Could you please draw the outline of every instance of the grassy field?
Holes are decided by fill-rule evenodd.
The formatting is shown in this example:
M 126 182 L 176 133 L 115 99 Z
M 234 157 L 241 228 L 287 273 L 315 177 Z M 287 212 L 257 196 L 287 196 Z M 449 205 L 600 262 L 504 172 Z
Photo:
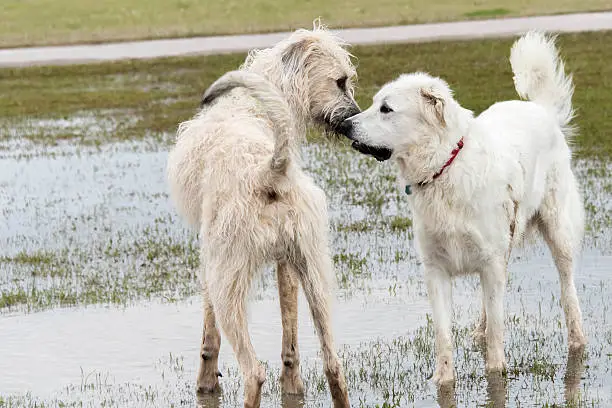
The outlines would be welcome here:
M 98 65 L 51 67 L 38 67 L 0 70 L 0 120 L 0 144 L 18 136 L 48 146 L 67 139 L 82 144 L 103 144 L 110 141 L 141 139 L 145 137 L 164 137 L 173 133 L 178 123 L 188 118 L 196 111 L 201 93 L 219 75 L 240 65 L 244 55 L 175 58 L 146 61 L 128 61 Z M 454 90 L 458 99 L 464 106 L 479 113 L 495 101 L 516 98 L 508 58 L 511 40 L 482 40 L 477 41 L 449 42 L 368 47 L 355 47 L 353 51 L 358 59 L 359 87 L 356 94 L 361 107 L 368 106 L 375 91 L 387 81 L 404 72 L 424 70 L 445 78 Z M 609 157 L 612 153 L 612 115 L 608 112 L 612 101 L 612 48 L 612 32 L 561 35 L 560 44 L 568 70 L 574 73 L 576 88 L 574 101 L 578 116 L 576 122 L 580 128 L 575 151 L 582 156 Z
M 223 1 L 201 0 L 110 0 L 106 1 L 84 0 L 3 0 L 2 5 L 2 20 L 0 24 L 0 47 L 59 44 L 167 37 L 278 31 L 310 26 L 313 19 L 320 16 L 328 24 L 334 27 L 370 26 L 470 19 L 591 11 L 610 9 L 610 2 L 605 0 L 542 0 L 509 2 L 505 0 L 481 1 L 462 0 L 456 1 L 383 0 L 374 2 L 367 0 L 350 0 L 335 2 L 320 0 L 301 1 L 297 0 L 235 0 Z
M 240 65 L 244 55 L 177 58 L 148 61 L 128 61 L 109 64 L 56 67 L 38 67 L 0 70 L 0 121 L 0 157 L 32 157 L 59 149 L 87 147 L 111 150 L 114 142 L 151 142 L 154 151 L 165 150 L 173 142 L 176 125 L 196 112 L 201 93 L 217 76 Z M 35 309 L 48 307 L 56 303 L 71 304 L 107 302 L 122 303 L 131 299 L 163 293 L 180 298 L 193 293 L 196 287 L 194 267 L 197 263 L 195 242 L 186 235 L 172 236 L 173 219 L 157 215 L 154 224 L 134 235 L 133 231 L 109 236 L 88 244 L 85 249 L 71 245 L 58 251 L 28 249 L 0 257 L 0 264 L 12 271 L 21 271 L 29 277 L 50 276 L 55 280 L 50 286 L 35 290 L 13 287 L 0 295 L 0 309 L 20 305 Z M 403 72 L 426 70 L 448 79 L 462 105 L 479 112 L 495 101 L 516 98 L 507 57 L 511 40 L 474 41 L 368 47 L 358 47 L 353 50 L 359 61 L 359 85 L 357 96 L 361 107 L 368 106 L 375 91 L 387 81 Z M 612 115 L 607 111 L 612 102 L 611 32 L 561 36 L 560 43 L 569 70 L 573 71 L 576 84 L 575 103 L 579 130 L 574 149 L 578 157 L 608 159 L 612 154 Z M 368 212 L 380 214 L 385 204 L 385 191 L 394 191 L 394 178 L 388 178 L 382 188 L 379 180 L 371 182 L 381 188 L 356 193 L 359 182 L 351 192 L 343 193 L 344 200 L 357 206 L 366 206 Z M 393 232 L 410 230 L 410 219 L 399 216 L 378 218 L 375 223 L 368 221 L 343 222 L 336 226 L 339 233 L 373 232 L 380 228 Z M 365 259 L 360 253 L 337 255 L 336 263 L 346 265 L 347 272 L 338 277 L 342 284 L 350 285 L 356 271 L 363 269 Z M 585 202 L 590 215 L 589 230 L 596 231 L 611 224 L 609 213 L 598 211 L 603 206 L 596 199 Z M 131 163 L 109 161 L 96 164 L 113 172 L 111 179 L 122 180 L 134 174 Z M 91 260 L 104 259 L 110 270 L 115 270 L 125 257 L 139 260 L 122 269 L 119 278 Z M 82 220 L 68 213 L 63 228 L 67 234 L 81 229 Z M 165 190 L 132 193 L 146 202 L 158 200 Z M 51 173 L 58 178 L 73 177 L 59 169 L 41 171 Z M 588 172 L 600 178 L 606 175 L 592 165 Z M 339 152 L 346 152 L 346 144 L 334 148 Z M 133 205 L 119 209 L 123 212 L 138 207 Z M 91 188 L 86 182 L 80 188 L 86 191 Z M 66 198 L 66 206 L 73 207 L 73 201 Z M 155 157 L 154 169 L 163 158 Z M 107 188 L 113 191 L 118 187 L 111 183 Z M 608 193 L 611 187 L 608 182 L 603 187 Z M 23 245 L 29 246 L 29 239 L 23 238 Z M 310 137 L 315 141 L 319 136 L 314 132 Z M 28 186 L 20 194 L 27 196 Z M 27 145 L 39 153 L 32 154 Z M 147 267 L 149 272 L 143 275 L 143 267 Z M 333 177 L 324 183 L 335 183 Z M 76 281 L 79 290 L 73 290 Z
M 0 230 L 0 407 L 142 407 L 197 406 L 194 390 L 201 326 L 198 244 L 196 233 L 186 228 L 169 199 L 165 171 L 168 151 L 178 123 L 196 112 L 202 91 L 220 74 L 241 64 L 244 54 L 121 62 L 111 64 L 0 70 Z M 454 332 L 457 389 L 437 391 L 430 380 L 435 362 L 433 329 L 406 196 L 396 180 L 396 166 L 356 153 L 343 141 L 326 142 L 315 133 L 302 150 L 304 168 L 328 196 L 332 251 L 336 274 L 337 346 L 344 365 L 353 408 L 383 408 L 439 406 L 576 407 L 611 407 L 610 385 L 612 330 L 610 315 L 612 248 L 612 164 L 612 116 L 608 111 L 612 101 L 611 32 L 561 36 L 559 45 L 576 82 L 577 123 L 581 130 L 575 144 L 575 173 L 584 192 L 587 231 L 577 268 L 576 283 L 589 343 L 585 355 L 568 355 L 558 276 L 546 247 L 513 251 L 508 280 L 505 339 L 509 375 L 503 379 L 485 375 L 483 353 L 469 335 L 480 312 L 480 287 L 475 276 L 457 279 L 453 288 Z M 357 97 L 364 108 L 380 85 L 404 72 L 424 69 L 448 79 L 462 105 L 479 112 L 497 100 L 515 97 L 508 59 L 511 39 L 355 48 L 360 76 Z M 251 321 L 258 357 L 268 365 L 261 406 L 281 406 L 278 377 L 282 365 L 277 348 L 267 335 L 280 342 L 275 274 L 266 272 L 252 294 L 251 315 L 263 321 Z M 330 407 L 329 395 L 307 309 L 300 306 L 300 353 L 308 400 L 291 405 L 307 408 Z M 204 401 L 204 406 L 241 407 L 242 383 L 233 355 L 228 351 L 221 360 L 223 394 L 220 401 Z

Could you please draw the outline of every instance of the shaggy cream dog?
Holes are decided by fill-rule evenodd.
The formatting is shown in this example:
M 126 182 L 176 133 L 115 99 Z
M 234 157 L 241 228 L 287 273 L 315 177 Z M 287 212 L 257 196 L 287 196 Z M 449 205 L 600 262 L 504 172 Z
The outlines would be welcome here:
M 542 34 L 531 32 L 519 39 L 513 46 L 510 59 L 517 93 L 529 101 L 509 101 L 496 103 L 476 118 L 454 100 L 450 88 L 443 80 L 423 73 L 404 75 L 383 87 L 376 95 L 372 107 L 344 122 L 341 131 L 354 141 L 353 147 L 380 160 L 392 158 L 398 163 L 401 177 L 413 210 L 415 234 L 421 257 L 435 324 L 437 362 L 433 379 L 437 384 L 454 382 L 451 328 L 451 277 L 467 274 L 479 274 L 483 292 L 483 309 L 476 335 L 487 341 L 486 367 L 489 372 L 504 372 L 506 365 L 503 345 L 504 331 L 504 298 L 507 264 L 511 248 L 532 232 L 540 232 L 549 246 L 560 276 L 561 302 L 565 313 L 570 349 L 581 348 L 585 343 L 580 309 L 572 275 L 574 258 L 582 239 L 584 219 L 582 200 L 571 166 L 571 153 L 567 140 L 572 134 L 570 123 L 573 116 L 571 100 L 573 92 L 571 77 L 566 76 L 553 41 Z
M 245 381 L 245 407 L 258 407 L 265 374 L 263 366 L 257 360 L 248 332 L 246 309 L 247 296 L 253 280 L 267 264 L 276 263 L 283 328 L 281 385 L 285 393 L 303 394 L 303 384 L 300 376 L 297 334 L 297 296 L 299 283 L 304 290 L 321 343 L 324 367 L 335 407 L 349 407 L 345 379 L 334 346 L 330 322 L 330 289 L 334 281 L 334 273 L 328 246 L 328 221 L 325 195 L 301 169 L 298 154 L 298 145 L 304 137 L 306 126 L 319 123 L 332 131 L 347 118 L 360 111 L 353 97 L 354 68 L 349 54 L 338 39 L 322 28 L 317 27 L 312 31 L 300 30 L 272 48 L 251 53 L 241 70 L 229 73 L 213 84 L 203 96 L 203 109 L 193 119 L 180 125 L 176 145 L 169 154 L 168 172 L 172 197 L 180 212 L 201 234 L 201 276 L 204 298 L 204 329 L 201 352 L 202 358 L 197 382 L 199 391 L 212 393 L 218 386 L 218 358 L 220 337 L 217 325 L 223 330 L 235 353 Z

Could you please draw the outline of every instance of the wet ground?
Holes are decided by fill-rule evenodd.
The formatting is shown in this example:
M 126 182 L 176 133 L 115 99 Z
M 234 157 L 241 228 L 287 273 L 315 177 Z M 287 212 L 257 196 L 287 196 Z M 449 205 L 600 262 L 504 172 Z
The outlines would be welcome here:
M 167 148 L 156 141 L 79 148 L 63 143 L 50 147 L 21 142 L 2 145 L 0 158 L 0 406 L 103 406 L 134 407 L 202 406 L 241 407 L 241 381 L 233 355 L 224 341 L 221 348 L 222 395 L 198 402 L 194 390 L 202 322 L 197 280 L 197 240 L 176 216 L 168 200 L 164 171 Z M 409 211 L 401 189 L 396 184 L 393 166 L 362 157 L 340 146 L 318 143 L 304 149 L 304 164 L 328 194 L 338 283 L 333 326 L 344 363 L 353 407 L 458 406 L 612 406 L 612 236 L 611 232 L 612 188 L 609 164 L 580 160 L 575 167 L 585 191 L 588 225 L 583 253 L 577 265 L 576 281 L 589 343 L 584 355 L 568 355 L 556 273 L 547 250 L 541 243 L 513 253 L 506 305 L 506 354 L 509 366 L 508 379 L 486 378 L 483 355 L 470 338 L 480 307 L 478 280 L 472 278 L 458 279 L 454 285 L 456 384 L 455 390 L 437 390 L 428 378 L 434 369 L 433 330 L 421 271 L 416 261 Z M 280 368 L 280 319 L 273 273 L 266 271 L 253 295 L 249 319 L 252 338 L 259 357 L 269 366 L 262 405 L 268 407 L 326 407 L 330 405 L 313 328 L 303 300 L 300 309 L 300 349 L 307 392 L 305 401 L 282 401 L 277 378 Z

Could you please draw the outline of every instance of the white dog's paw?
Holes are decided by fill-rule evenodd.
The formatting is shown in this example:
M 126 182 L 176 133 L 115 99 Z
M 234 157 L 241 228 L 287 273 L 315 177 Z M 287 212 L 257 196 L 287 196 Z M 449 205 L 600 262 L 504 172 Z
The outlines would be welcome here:
M 508 374 L 507 373 L 507 368 L 506 361 L 503 359 L 494 359 L 496 360 L 491 360 L 487 361 L 486 366 L 486 372 L 489 373 L 496 373 L 504 375 Z
M 579 350 L 585 347 L 587 343 L 586 337 L 583 333 L 582 329 L 579 327 L 575 327 L 570 329 L 568 333 L 568 345 L 570 350 L 575 351 Z
M 483 327 L 478 326 L 473 330 L 472 335 L 472 337 L 474 342 L 479 345 L 484 345 L 486 342 L 486 331 Z
M 580 336 L 574 336 L 568 340 L 568 344 L 569 348 L 571 351 L 575 351 L 580 350 L 585 347 L 587 343 L 586 339 L 584 335 Z
M 454 383 L 455 379 L 453 364 L 450 360 L 446 360 L 438 363 L 432 379 L 434 383 L 439 386 L 448 385 Z

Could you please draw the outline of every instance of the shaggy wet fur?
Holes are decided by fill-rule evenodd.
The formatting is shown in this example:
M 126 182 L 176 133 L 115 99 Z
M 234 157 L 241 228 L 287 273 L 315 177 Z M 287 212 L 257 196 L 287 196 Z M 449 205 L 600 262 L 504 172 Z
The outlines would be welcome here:
M 335 407 L 349 407 L 345 379 L 334 346 L 330 322 L 330 291 L 334 281 L 334 273 L 328 246 L 328 221 L 325 195 L 301 169 L 298 154 L 298 145 L 304 138 L 306 127 L 314 123 L 332 131 L 347 118 L 359 112 L 352 93 L 355 71 L 348 53 L 338 39 L 320 27 L 312 31 L 300 30 L 272 48 L 251 53 L 240 71 L 229 73 L 213 84 L 203 97 L 203 109 L 191 120 L 180 124 L 176 146 L 170 152 L 168 167 L 172 198 L 182 215 L 199 230 L 201 243 L 201 276 L 204 298 L 204 329 L 198 387 L 201 392 L 213 392 L 218 386 L 219 325 L 233 348 L 245 381 L 245 407 L 258 407 L 265 374 L 263 366 L 257 360 L 248 332 L 246 309 L 247 296 L 252 282 L 267 264 L 276 263 L 283 325 L 281 386 L 286 394 L 303 394 L 303 384 L 300 376 L 297 334 L 297 298 L 299 283 L 304 290 L 321 343 L 324 367 Z
M 573 275 L 574 259 L 583 237 L 584 215 L 581 195 L 571 167 L 571 152 L 567 141 L 572 135 L 572 80 L 565 73 L 553 40 L 540 33 L 531 32 L 519 39 L 513 46 L 510 59 L 517 93 L 529 101 L 509 101 L 496 103 L 476 118 L 454 100 L 450 89 L 444 81 L 423 73 L 404 75 L 383 87 L 374 98 L 373 107 L 346 121 L 340 129 L 354 142 L 354 147 L 381 160 L 392 158 L 397 162 L 413 210 L 415 235 L 425 270 L 424 274 L 432 307 L 435 327 L 437 363 L 433 379 L 438 383 L 451 383 L 454 379 L 451 327 L 452 323 L 451 277 L 466 274 L 479 274 L 483 292 L 482 316 L 475 335 L 486 342 L 486 367 L 489 372 L 503 372 L 506 368 L 503 343 L 504 333 L 504 296 L 508 261 L 512 247 L 537 231 L 549 246 L 559 273 L 561 288 L 561 303 L 565 313 L 570 349 L 581 349 L 586 343 Z M 445 168 L 455 149 L 459 150 L 455 159 Z

